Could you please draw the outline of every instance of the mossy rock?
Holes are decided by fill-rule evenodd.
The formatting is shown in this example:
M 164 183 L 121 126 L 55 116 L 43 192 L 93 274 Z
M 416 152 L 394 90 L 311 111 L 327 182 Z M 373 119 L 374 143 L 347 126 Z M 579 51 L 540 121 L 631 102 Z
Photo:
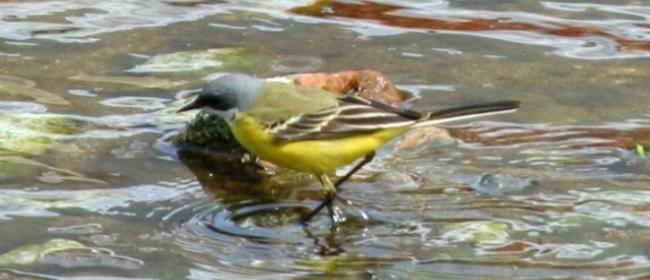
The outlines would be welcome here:
M 471 222 L 453 223 L 442 228 L 442 237 L 457 242 L 466 242 L 484 244 L 501 244 L 507 242 L 509 237 L 508 230 L 509 226 L 505 223 L 490 221 L 469 221 Z
M 193 147 L 197 149 L 215 152 L 229 153 L 235 155 L 243 156 L 247 151 L 238 143 L 225 120 L 216 115 L 199 112 L 196 116 L 174 139 L 175 144 L 186 147 Z
M 77 133 L 82 129 L 83 123 L 79 121 L 60 116 L 47 114 L 39 114 L 37 115 L 6 115 L 0 116 L 0 140 L 0 150 L 9 150 L 7 151 L 29 154 L 38 154 L 51 147 L 57 144 L 64 135 L 71 135 Z
M 84 245 L 76 241 L 64 239 L 53 239 L 41 244 L 35 244 L 22 246 L 0 255 L 0 266 L 19 265 L 30 265 L 38 263 L 42 260 L 43 256 L 49 253 L 66 250 L 85 248 Z

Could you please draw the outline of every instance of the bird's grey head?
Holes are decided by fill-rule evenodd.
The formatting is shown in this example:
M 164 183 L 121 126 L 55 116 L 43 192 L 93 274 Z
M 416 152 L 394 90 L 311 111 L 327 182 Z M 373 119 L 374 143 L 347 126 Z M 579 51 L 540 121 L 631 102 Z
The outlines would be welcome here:
M 255 77 L 244 74 L 226 74 L 211 81 L 198 92 L 196 98 L 190 103 L 181 108 L 178 112 L 186 111 L 194 109 L 204 109 L 206 112 L 219 114 L 227 120 L 237 111 L 245 110 L 258 93 L 263 83 L 263 80 Z

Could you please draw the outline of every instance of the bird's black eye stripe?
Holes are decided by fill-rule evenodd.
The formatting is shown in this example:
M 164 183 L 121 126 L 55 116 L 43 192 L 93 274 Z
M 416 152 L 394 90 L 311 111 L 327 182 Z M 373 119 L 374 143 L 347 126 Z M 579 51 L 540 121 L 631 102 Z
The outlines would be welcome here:
M 199 100 L 203 106 L 208 106 L 216 110 L 223 111 L 236 107 L 236 100 L 233 98 L 229 98 L 229 95 L 221 93 L 202 93 Z

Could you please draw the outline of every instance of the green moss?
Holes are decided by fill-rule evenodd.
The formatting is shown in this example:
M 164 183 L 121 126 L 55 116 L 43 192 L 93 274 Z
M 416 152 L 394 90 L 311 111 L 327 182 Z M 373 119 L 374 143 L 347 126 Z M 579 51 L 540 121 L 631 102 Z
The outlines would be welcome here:
M 318 16 L 318 15 L 322 14 L 325 9 L 330 5 L 331 1 L 332 0 L 317 0 L 310 3 L 312 4 L 301 6 L 295 7 L 290 9 L 291 12 L 304 15 Z
M 469 222 L 465 222 L 452 224 L 446 226 L 442 229 L 443 237 L 458 242 L 466 242 L 486 244 L 500 244 L 506 242 L 509 236 L 508 231 L 508 225 L 504 223 L 489 221 L 473 221 Z
M 327 256 L 322 258 L 306 259 L 298 259 L 296 262 L 297 265 L 311 270 L 319 271 L 328 276 L 338 276 L 342 273 L 353 271 L 362 271 L 374 263 L 379 263 L 383 261 L 382 259 L 369 257 L 366 258 L 357 256 L 341 255 L 337 255 L 333 256 Z
M 182 146 L 189 146 L 216 152 L 224 152 L 236 154 L 244 154 L 245 150 L 236 140 L 232 134 L 228 125 L 223 119 L 218 116 L 200 112 L 178 135 L 173 142 Z
M 636 151 L 639 156 L 640 157 L 646 159 L 647 159 L 647 157 L 644 146 L 640 144 L 636 144 Z
M 46 116 L 37 118 L 29 119 L 22 124 L 27 128 L 39 131 L 44 131 L 50 133 L 69 135 L 79 132 L 81 125 L 81 123 L 77 121 L 60 117 Z
M 22 153 L 37 154 L 57 144 L 62 135 L 70 135 L 79 132 L 82 126 L 81 122 L 60 116 L 44 114 L 38 115 L 6 115 L 0 116 L 0 137 L 3 141 L 0 141 L 0 149 Z
M 272 59 L 268 56 L 262 53 L 249 49 L 239 49 L 239 51 L 232 54 L 220 57 L 223 63 L 223 69 L 228 70 L 236 69 L 237 70 L 245 70 L 249 71 L 265 69 L 273 63 Z

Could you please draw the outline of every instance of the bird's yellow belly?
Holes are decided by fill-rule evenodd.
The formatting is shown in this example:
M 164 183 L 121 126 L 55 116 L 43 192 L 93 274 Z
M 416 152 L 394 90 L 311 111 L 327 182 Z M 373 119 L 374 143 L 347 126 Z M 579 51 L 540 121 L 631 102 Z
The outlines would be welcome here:
M 303 140 L 280 143 L 273 143 L 272 138 L 255 119 L 249 116 L 240 116 L 233 125 L 233 133 L 237 140 L 249 151 L 263 159 L 281 166 L 297 170 L 322 174 L 332 171 L 339 167 L 347 165 L 377 149 L 381 145 L 405 131 L 406 127 L 379 130 L 374 132 L 353 136 L 346 136 L 339 138 L 334 138 L 314 140 Z

